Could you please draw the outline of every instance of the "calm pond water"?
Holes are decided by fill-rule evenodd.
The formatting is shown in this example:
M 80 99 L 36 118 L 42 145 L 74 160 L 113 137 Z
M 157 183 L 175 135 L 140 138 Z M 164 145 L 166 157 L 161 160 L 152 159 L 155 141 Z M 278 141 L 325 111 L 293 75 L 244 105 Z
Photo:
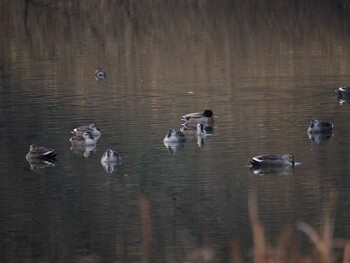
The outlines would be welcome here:
M 285 225 L 293 225 L 301 221 L 319 228 L 323 208 L 331 191 L 339 193 L 334 214 L 334 237 L 350 239 L 350 103 L 338 101 L 334 89 L 350 83 L 350 33 L 349 9 L 338 1 L 315 5 L 312 1 L 297 6 L 294 1 L 265 5 L 258 1 L 223 1 L 219 3 L 211 1 L 139 1 L 44 1 L 2 1 L 0 32 L 0 130 L 2 135 L 0 153 L 0 231 L 0 262 L 196 262 L 229 262 L 231 255 L 230 241 L 240 243 L 240 252 L 247 262 L 252 260 L 253 243 L 247 204 L 250 190 L 257 194 L 260 219 L 265 229 L 267 241 L 274 245 Z M 190 138 L 186 144 L 170 151 L 162 142 L 168 128 L 181 128 L 181 115 L 209 108 L 218 116 L 213 133 L 199 146 L 196 138 Z M 293 172 L 254 174 L 248 165 L 250 156 L 268 153 L 281 154 L 291 152 L 299 164 Z M 94 150 L 89 152 L 71 150 L 69 139 L 72 128 L 94 122 L 104 131 Z M 31 143 L 57 149 L 57 162 L 51 167 L 31 167 L 25 158 Z M 335 125 L 333 136 L 322 141 L 309 139 L 306 130 L 313 117 L 330 121 Z M 108 148 L 118 150 L 122 157 L 122 164 L 109 174 L 99 162 L 103 152 Z M 92 73 L 101 66 L 107 73 L 105 80 L 96 81 Z M 304 234 L 298 232 L 300 248 L 305 249 L 311 244 Z

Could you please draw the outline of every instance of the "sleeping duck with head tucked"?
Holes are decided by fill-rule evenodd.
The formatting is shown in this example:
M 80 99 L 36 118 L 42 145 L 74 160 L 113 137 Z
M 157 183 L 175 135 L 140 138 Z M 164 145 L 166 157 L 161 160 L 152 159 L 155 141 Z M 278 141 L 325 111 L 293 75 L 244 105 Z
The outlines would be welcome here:
M 71 133 L 77 136 L 82 136 L 84 132 L 90 132 L 93 138 L 95 139 L 99 139 L 101 136 L 101 129 L 94 123 L 92 123 L 88 125 L 84 125 L 73 129 L 73 131 L 71 131 Z
M 77 135 L 70 138 L 70 143 L 71 141 L 72 146 L 92 146 L 96 145 L 96 142 L 92 136 L 93 135 L 89 132 L 84 132 L 82 136 L 77 136 Z
M 57 154 L 55 150 L 53 149 L 48 148 L 44 147 L 39 147 L 36 145 L 31 143 L 29 151 L 26 156 L 26 159 L 29 160 L 37 160 L 54 159 Z
M 334 125 L 331 123 L 327 121 L 322 121 L 315 119 L 313 119 L 310 124 L 307 130 L 308 133 L 329 133 L 333 131 Z
M 164 143 L 184 142 L 187 140 L 187 137 L 185 133 L 181 131 L 176 131 L 173 129 L 169 129 L 163 140 Z

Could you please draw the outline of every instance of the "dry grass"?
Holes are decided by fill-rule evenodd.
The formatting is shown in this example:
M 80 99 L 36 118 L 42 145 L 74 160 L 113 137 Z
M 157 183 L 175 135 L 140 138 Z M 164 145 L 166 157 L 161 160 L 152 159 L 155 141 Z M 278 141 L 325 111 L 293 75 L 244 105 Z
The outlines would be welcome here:
M 284 263 L 288 262 L 295 263 L 350 263 L 350 242 L 333 238 L 333 229 L 334 223 L 333 216 L 337 195 L 334 191 L 331 193 L 326 204 L 324 206 L 320 229 L 316 230 L 308 224 L 304 222 L 299 222 L 295 229 L 289 229 L 282 231 L 277 247 L 272 247 L 267 243 L 263 227 L 259 219 L 258 215 L 257 198 L 255 193 L 251 192 L 248 199 L 249 215 L 251 223 L 254 243 L 254 263 Z M 302 254 L 297 248 L 294 236 L 301 232 L 305 234 L 310 240 L 313 246 L 312 252 L 308 255 Z M 232 247 L 233 262 L 238 263 L 243 262 L 239 255 L 238 247 L 234 244 Z M 342 252 L 335 252 L 335 249 Z

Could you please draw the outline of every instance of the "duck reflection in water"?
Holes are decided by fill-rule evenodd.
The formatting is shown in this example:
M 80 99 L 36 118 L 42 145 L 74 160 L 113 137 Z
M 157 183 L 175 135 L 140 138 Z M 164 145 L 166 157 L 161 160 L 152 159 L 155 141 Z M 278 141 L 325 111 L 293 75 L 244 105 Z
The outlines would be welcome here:
M 31 170 L 35 171 L 36 170 L 43 169 L 49 167 L 54 167 L 57 160 L 55 159 L 39 160 L 35 160 L 31 159 L 33 160 L 27 160 L 30 166 Z
M 70 148 L 72 152 L 74 152 L 76 155 L 86 157 L 84 158 L 88 158 L 92 156 L 95 151 L 96 147 L 96 145 L 86 145 L 88 146 L 80 145 L 72 145 L 72 147 Z
M 266 166 L 268 167 L 260 167 L 252 166 L 250 170 L 251 170 L 252 174 L 257 175 L 285 175 L 283 176 L 293 175 L 294 173 L 294 166 L 288 166 L 272 167 Z
M 120 166 L 120 163 L 105 163 L 101 162 L 101 164 L 105 171 L 110 174 L 113 173 L 117 172 Z
M 318 145 L 322 143 L 323 142 L 327 141 L 333 136 L 333 132 L 331 130 L 330 132 L 316 133 L 308 133 L 308 136 L 310 140 L 311 140 L 313 144 Z
M 107 173 L 111 173 L 116 172 L 121 164 L 121 157 L 117 151 L 114 151 L 110 149 L 109 149 L 102 155 L 101 160 L 101 164 Z
M 165 142 L 164 140 L 164 144 L 168 151 L 171 155 L 174 155 L 178 149 L 184 148 L 186 144 L 186 141 L 178 142 Z
M 195 129 L 193 126 L 184 125 L 184 126 L 179 130 L 185 134 L 187 138 L 190 138 L 197 141 L 198 148 L 204 146 L 205 139 L 213 133 L 213 129 L 209 130 L 207 130 L 205 129 L 203 124 L 202 123 L 198 123 Z

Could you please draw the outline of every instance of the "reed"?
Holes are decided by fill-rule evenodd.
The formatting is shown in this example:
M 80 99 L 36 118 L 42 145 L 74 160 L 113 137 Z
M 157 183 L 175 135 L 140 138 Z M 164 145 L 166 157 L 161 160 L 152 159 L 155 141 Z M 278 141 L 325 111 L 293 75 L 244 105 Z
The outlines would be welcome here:
M 258 212 L 257 197 L 254 191 L 249 193 L 248 204 L 249 216 L 252 228 L 252 232 L 254 243 L 254 263 L 284 263 L 288 262 L 295 263 L 350 263 L 350 240 L 344 240 L 333 238 L 334 221 L 333 217 L 337 196 L 335 191 L 331 192 L 324 206 L 319 230 L 317 230 L 305 222 L 298 222 L 294 228 L 288 228 L 282 231 L 276 246 L 274 247 L 268 244 L 265 235 L 264 228 L 259 219 Z M 309 254 L 302 254 L 297 247 L 295 236 L 301 233 L 305 234 L 310 240 L 312 244 L 312 248 Z M 232 262 L 241 263 L 242 261 L 238 251 L 238 246 L 231 246 L 232 252 Z

